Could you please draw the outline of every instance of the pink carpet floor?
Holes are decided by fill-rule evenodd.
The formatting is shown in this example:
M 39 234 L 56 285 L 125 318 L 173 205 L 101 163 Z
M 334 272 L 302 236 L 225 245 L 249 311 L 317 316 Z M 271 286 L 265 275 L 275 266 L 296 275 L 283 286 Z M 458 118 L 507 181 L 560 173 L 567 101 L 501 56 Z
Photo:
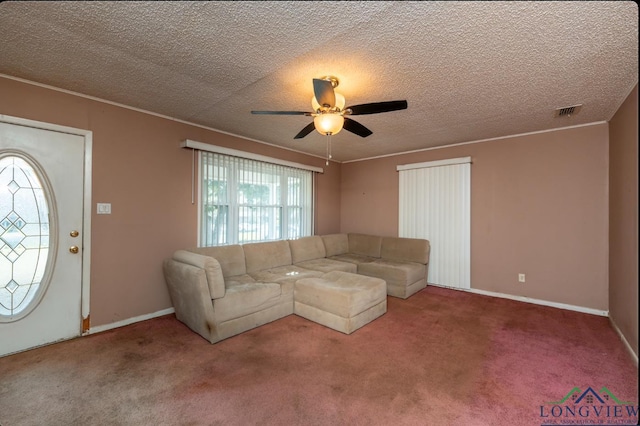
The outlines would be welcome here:
M 0 358 L 0 426 L 31 425 L 523 425 L 562 424 L 637 424 L 638 370 L 607 318 L 429 286 L 406 300 L 388 297 L 388 313 L 348 336 L 293 315 L 212 345 L 194 333 L 171 315 L 13 355 Z

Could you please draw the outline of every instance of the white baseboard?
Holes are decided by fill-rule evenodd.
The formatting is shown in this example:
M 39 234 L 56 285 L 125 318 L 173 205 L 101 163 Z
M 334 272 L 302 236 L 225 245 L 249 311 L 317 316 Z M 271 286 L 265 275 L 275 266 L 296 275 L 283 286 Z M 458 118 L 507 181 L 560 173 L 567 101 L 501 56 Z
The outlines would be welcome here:
M 606 317 L 608 316 L 608 311 L 561 303 L 519 296 L 471 288 L 467 289 L 443 286 L 429 283 L 429 285 L 445 288 L 464 291 L 493 297 L 509 299 L 529 303 L 557 308 Z
M 125 326 L 138 322 L 174 313 L 175 309 L 172 307 L 152 313 L 130 318 L 112 323 L 109 324 L 92 327 L 86 332 L 83 334 L 85 335 L 98 333 L 117 328 Z
M 621 339 L 627 350 L 631 356 L 634 362 L 636 367 L 638 367 L 638 365 L 639 361 L 638 356 L 633 350 L 631 346 L 617 325 L 613 319 L 609 315 L 609 320 L 612 326 L 617 333 Z

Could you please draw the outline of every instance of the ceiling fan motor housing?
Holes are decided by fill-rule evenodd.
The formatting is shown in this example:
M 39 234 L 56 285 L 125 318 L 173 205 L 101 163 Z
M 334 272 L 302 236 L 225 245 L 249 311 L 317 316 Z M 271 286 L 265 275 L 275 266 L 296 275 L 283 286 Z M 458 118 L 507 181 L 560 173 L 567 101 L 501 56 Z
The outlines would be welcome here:
M 328 76 L 324 76 L 319 79 L 323 80 L 330 81 L 334 89 L 339 86 L 339 81 L 337 77 L 329 75 Z

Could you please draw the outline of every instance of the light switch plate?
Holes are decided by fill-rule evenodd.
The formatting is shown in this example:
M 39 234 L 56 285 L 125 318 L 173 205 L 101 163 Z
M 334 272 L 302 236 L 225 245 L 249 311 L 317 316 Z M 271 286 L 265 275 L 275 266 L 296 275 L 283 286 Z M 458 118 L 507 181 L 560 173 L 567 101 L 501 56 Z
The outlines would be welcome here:
M 97 214 L 111 214 L 111 204 L 109 203 L 97 203 Z

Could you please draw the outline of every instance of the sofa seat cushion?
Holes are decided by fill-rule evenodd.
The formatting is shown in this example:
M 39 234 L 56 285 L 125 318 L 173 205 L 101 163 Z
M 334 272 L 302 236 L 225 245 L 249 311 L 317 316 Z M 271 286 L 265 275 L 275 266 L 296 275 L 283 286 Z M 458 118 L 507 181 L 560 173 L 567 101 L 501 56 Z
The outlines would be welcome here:
M 307 269 L 294 265 L 287 265 L 256 272 L 249 274 L 257 281 L 262 282 L 293 283 L 300 278 L 315 277 L 321 276 L 322 272 Z
M 413 262 L 405 262 L 382 259 L 379 259 L 369 263 L 363 263 L 358 265 L 358 273 L 363 275 L 385 279 L 388 285 L 408 285 L 426 277 L 426 265 Z
M 225 278 L 225 284 L 226 288 L 241 284 L 249 284 L 258 282 L 254 279 L 254 278 L 247 274 L 241 274 L 243 275 L 238 275 L 232 276 Z
M 347 262 L 352 263 L 358 265 L 362 263 L 367 263 L 372 262 L 379 259 L 374 257 L 359 254 L 349 253 L 344 253 L 346 254 L 337 255 L 329 257 L 329 259 L 343 262 Z
M 300 279 L 295 284 L 294 296 L 296 303 L 301 303 L 344 318 L 351 318 L 384 301 L 387 295 L 386 284 L 383 280 L 340 271 L 334 271 L 322 275 L 321 277 Z
M 357 271 L 357 265 L 354 263 L 330 259 L 322 258 L 324 259 L 314 259 L 296 263 L 296 267 L 297 266 L 307 269 L 318 271 L 325 273 L 337 270 L 345 272 L 356 273 Z
M 226 293 L 224 298 L 213 300 L 214 315 L 217 322 L 221 322 L 235 319 L 261 311 L 276 305 L 281 302 L 283 297 L 280 284 L 276 283 L 261 282 L 257 283 L 238 283 L 227 286 Z

